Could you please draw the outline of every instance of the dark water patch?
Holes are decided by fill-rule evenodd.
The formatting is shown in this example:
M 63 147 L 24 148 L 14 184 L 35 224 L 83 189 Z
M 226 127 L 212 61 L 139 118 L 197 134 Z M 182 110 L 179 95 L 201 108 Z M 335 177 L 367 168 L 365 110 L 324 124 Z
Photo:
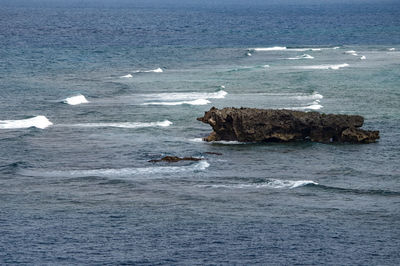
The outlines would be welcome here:
M 25 169 L 31 167 L 31 164 L 28 163 L 23 161 L 18 161 L 16 162 L 0 166 L 0 173 L 5 174 L 13 174 L 17 173 L 17 171 L 21 169 Z M 10 179 L 13 176 L 9 176 Z
M 330 192 L 347 194 L 360 195 L 383 196 L 388 197 L 400 197 L 400 192 L 387 190 L 379 189 L 359 189 L 345 188 L 315 184 L 308 184 L 307 186 L 311 188 L 321 189 L 322 190 Z

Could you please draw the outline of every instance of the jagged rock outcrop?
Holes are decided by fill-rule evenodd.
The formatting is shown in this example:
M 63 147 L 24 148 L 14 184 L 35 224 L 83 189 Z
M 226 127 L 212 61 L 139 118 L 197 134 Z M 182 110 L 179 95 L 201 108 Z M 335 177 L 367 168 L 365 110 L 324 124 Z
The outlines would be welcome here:
M 379 139 L 379 131 L 370 131 L 359 129 L 363 124 L 364 118 L 358 115 L 347 115 L 323 114 L 316 112 L 307 112 L 288 110 L 258 109 L 254 108 L 224 108 L 220 110 L 213 106 L 204 116 L 196 119 L 212 126 L 214 131 L 207 137 L 203 139 L 206 141 L 217 141 L 221 140 L 247 142 L 284 142 L 302 140 L 309 140 L 317 142 L 340 142 L 371 143 Z

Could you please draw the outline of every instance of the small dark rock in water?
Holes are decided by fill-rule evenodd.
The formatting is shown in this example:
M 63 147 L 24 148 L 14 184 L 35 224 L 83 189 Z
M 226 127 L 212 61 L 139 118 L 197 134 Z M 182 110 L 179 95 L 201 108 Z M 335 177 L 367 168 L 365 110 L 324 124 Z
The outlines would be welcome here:
M 217 156 L 224 155 L 222 153 L 214 152 L 204 152 L 207 154 L 214 155 L 219 155 Z
M 202 160 L 201 158 L 189 157 L 185 157 L 181 158 L 176 156 L 166 156 L 158 160 L 151 160 L 148 162 L 171 162 L 188 161 L 198 161 Z
M 303 140 L 309 140 L 317 142 L 339 142 L 370 143 L 375 142 L 379 137 L 379 131 L 370 131 L 359 129 L 363 124 L 364 118 L 358 115 L 347 115 L 323 114 L 316 112 L 307 112 L 288 110 L 258 109 L 254 108 L 224 108 L 220 110 L 213 106 L 204 116 L 196 119 L 212 126 L 214 131 L 207 137 L 202 140 L 208 141 L 217 141 L 221 140 L 247 142 L 283 142 Z

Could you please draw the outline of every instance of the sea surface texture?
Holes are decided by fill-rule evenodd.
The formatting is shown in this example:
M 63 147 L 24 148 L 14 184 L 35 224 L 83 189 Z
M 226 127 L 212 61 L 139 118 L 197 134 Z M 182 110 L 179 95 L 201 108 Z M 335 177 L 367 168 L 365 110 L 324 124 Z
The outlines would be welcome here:
M 400 265 L 400 1 L 274 1 L 270 3 L 243 1 L 153 1 L 148 2 L 120 1 L 0 1 L 0 158 L 0 264 L 74 265 L 121 264 L 175 265 L 208 264 L 251 265 Z M 381 139 L 374 144 L 268 143 L 262 144 L 230 142 L 205 143 L 201 140 L 212 131 L 211 127 L 196 120 L 212 107 L 245 107 L 289 109 L 365 116 L 365 129 L 380 130 Z M 201 162 L 149 163 L 166 155 L 201 157 Z

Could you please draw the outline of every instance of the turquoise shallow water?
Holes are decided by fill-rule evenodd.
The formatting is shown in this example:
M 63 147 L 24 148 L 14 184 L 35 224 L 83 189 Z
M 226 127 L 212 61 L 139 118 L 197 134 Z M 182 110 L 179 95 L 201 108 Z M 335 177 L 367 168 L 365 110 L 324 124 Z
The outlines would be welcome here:
M 335 26 L 331 26 L 332 16 L 340 14 L 333 7 L 303 6 L 298 10 L 287 6 L 276 13 L 269 7 L 253 10 L 220 7 L 213 11 L 189 7 L 124 9 L 72 8 L 2 8 L 1 34 L 0 97 L 0 218 L 1 224 L 0 259 L 1 263 L 66 264 L 266 264 L 343 264 L 398 265 L 400 199 L 399 170 L 399 122 L 400 47 L 397 39 L 398 23 L 396 5 L 364 6 L 346 6 Z M 211 127 L 195 120 L 212 106 L 225 107 L 287 108 L 328 113 L 358 114 L 365 117 L 365 128 L 380 130 L 382 138 L 376 143 L 367 145 L 302 143 L 245 144 L 239 143 L 204 143 L 200 139 L 211 132 Z M 166 155 L 204 157 L 200 163 L 154 164 L 147 161 Z M 276 26 L 256 30 L 250 17 Z M 294 25 L 310 26 L 316 35 L 303 35 Z M 84 98 L 87 102 L 71 106 L 66 99 L 79 101 Z M 218 34 L 227 37 L 216 42 Z M 370 38 L 378 33 L 379 42 Z M 357 23 L 357 31 L 349 24 Z M 206 153 L 219 152 L 220 156 Z

